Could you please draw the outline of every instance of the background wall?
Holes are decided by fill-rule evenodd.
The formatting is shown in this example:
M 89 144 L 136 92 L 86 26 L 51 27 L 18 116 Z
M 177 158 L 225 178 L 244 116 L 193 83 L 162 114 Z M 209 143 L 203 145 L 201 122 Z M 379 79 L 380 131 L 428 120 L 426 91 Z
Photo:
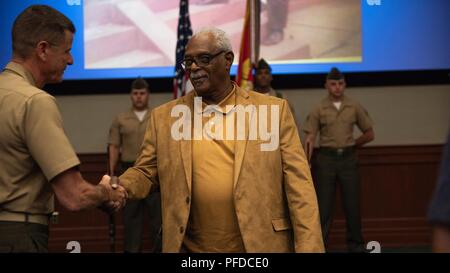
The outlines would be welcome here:
M 368 145 L 372 146 L 440 144 L 444 143 L 449 129 L 450 121 L 450 85 L 426 85 L 422 86 L 380 87 L 369 87 L 347 88 L 346 94 L 361 102 L 365 106 L 375 123 L 376 140 Z M 92 95 L 60 96 L 56 97 L 60 107 L 67 133 L 77 153 L 105 153 L 108 131 L 112 120 L 116 114 L 129 108 L 131 104 L 128 94 L 119 94 L 117 95 Z M 280 90 L 286 95 L 295 109 L 297 119 L 301 126 L 311 108 L 321 100 L 326 94 L 325 89 L 303 89 L 297 90 L 292 89 L 288 90 Z M 150 106 L 154 107 L 172 99 L 172 93 L 157 93 L 150 96 Z

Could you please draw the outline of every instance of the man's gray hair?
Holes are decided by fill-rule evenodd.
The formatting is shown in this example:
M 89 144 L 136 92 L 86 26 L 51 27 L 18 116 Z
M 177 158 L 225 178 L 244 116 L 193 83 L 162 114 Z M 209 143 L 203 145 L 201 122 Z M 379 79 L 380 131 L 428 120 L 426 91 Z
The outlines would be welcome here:
M 227 34 L 222 30 L 215 27 L 204 27 L 195 33 L 193 37 L 194 37 L 201 34 L 209 34 L 213 36 L 215 41 L 216 41 L 218 49 L 228 51 L 232 51 L 232 48 L 230 40 Z

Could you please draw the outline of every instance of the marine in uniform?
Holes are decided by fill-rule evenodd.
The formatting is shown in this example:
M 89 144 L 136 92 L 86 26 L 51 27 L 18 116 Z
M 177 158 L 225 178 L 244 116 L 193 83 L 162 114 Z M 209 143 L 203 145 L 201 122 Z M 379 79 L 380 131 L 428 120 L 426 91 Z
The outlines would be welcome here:
M 47 83 L 61 82 L 65 67 L 74 63 L 70 51 L 75 30 L 71 21 L 61 13 L 51 7 L 43 5 L 35 5 L 27 8 L 16 18 L 12 29 L 13 45 L 13 58 L 0 75 L 0 230 L 0 252 L 48 252 L 49 218 L 54 209 L 54 197 L 55 193 L 62 206 L 72 211 L 96 207 L 111 201 L 110 208 L 117 209 L 123 205 L 127 194 L 120 185 L 115 192 L 110 185 L 110 177 L 104 176 L 100 184 L 95 187 L 83 179 L 77 167 L 80 162 L 64 132 L 62 119 L 54 98 L 41 89 Z
M 150 110 L 148 106 L 149 94 L 149 85 L 144 79 L 138 78 L 132 82 L 130 97 L 131 95 L 132 106 L 128 111 L 121 113 L 115 117 L 110 129 L 108 142 L 110 151 L 109 154 L 110 166 L 113 166 L 113 171 L 117 166 L 120 158 L 121 173 L 133 165 L 139 153 L 140 147 L 143 141 L 148 122 Z M 160 191 L 156 191 L 149 194 L 145 199 L 139 200 L 130 200 L 124 208 L 123 214 L 124 228 L 124 251 L 128 253 L 142 252 L 142 235 L 144 220 L 146 213 L 149 217 L 149 228 L 148 232 L 153 248 L 152 252 L 160 252 L 161 242 L 160 243 L 161 211 Z
M 343 94 L 346 84 L 344 76 L 337 68 L 332 68 L 327 77 L 325 86 L 329 94 L 315 107 L 307 117 L 303 130 L 306 134 L 305 149 L 310 160 L 316 138 L 318 134 L 320 147 L 317 156 L 317 165 L 315 181 L 322 227 L 322 231 L 325 245 L 327 242 L 335 201 L 336 182 L 340 182 L 343 202 L 343 206 L 347 224 L 347 246 L 349 252 L 363 252 L 365 248 L 361 228 L 360 203 L 360 185 L 357 164 L 356 148 L 368 143 L 374 139 L 373 123 L 366 110 L 358 102 Z M 355 125 L 364 133 L 355 140 L 353 136 L 353 131 Z
M 271 84 L 273 80 L 272 69 L 268 63 L 263 58 L 259 60 L 255 69 L 254 86 L 255 91 L 263 94 L 280 98 L 288 100 L 286 95 L 274 89 Z M 289 106 L 295 120 L 295 110 L 291 103 L 288 101 Z M 296 120 L 297 127 L 298 125 Z

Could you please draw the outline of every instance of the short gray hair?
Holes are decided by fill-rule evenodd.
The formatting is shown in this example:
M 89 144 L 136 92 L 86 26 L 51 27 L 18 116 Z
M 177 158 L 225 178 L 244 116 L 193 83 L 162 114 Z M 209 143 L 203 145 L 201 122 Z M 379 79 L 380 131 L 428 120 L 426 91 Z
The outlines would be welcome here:
M 12 33 L 12 37 L 13 53 L 22 58 L 27 58 L 31 53 L 33 48 L 41 41 L 46 41 L 50 43 L 58 44 L 65 40 L 65 30 L 72 32 L 70 33 L 75 33 L 75 27 L 70 19 L 56 9 L 46 5 L 32 5 L 27 8 L 18 15 L 13 24 Z
M 228 51 L 232 51 L 232 48 L 230 40 L 227 34 L 222 30 L 215 27 L 204 27 L 195 33 L 193 37 L 197 36 L 201 34 L 209 34 L 213 36 L 216 42 L 218 49 Z

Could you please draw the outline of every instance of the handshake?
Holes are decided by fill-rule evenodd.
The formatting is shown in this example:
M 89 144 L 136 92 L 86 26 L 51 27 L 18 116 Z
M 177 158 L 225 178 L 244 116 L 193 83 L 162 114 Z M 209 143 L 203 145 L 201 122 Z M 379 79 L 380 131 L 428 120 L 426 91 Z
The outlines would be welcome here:
M 118 211 L 125 206 L 127 197 L 128 199 L 128 194 L 125 188 L 121 186 L 119 180 L 117 176 L 110 177 L 109 175 L 104 175 L 98 186 L 102 188 L 107 195 L 107 200 L 101 204 L 99 208 L 104 211 L 108 213 L 113 213 Z

